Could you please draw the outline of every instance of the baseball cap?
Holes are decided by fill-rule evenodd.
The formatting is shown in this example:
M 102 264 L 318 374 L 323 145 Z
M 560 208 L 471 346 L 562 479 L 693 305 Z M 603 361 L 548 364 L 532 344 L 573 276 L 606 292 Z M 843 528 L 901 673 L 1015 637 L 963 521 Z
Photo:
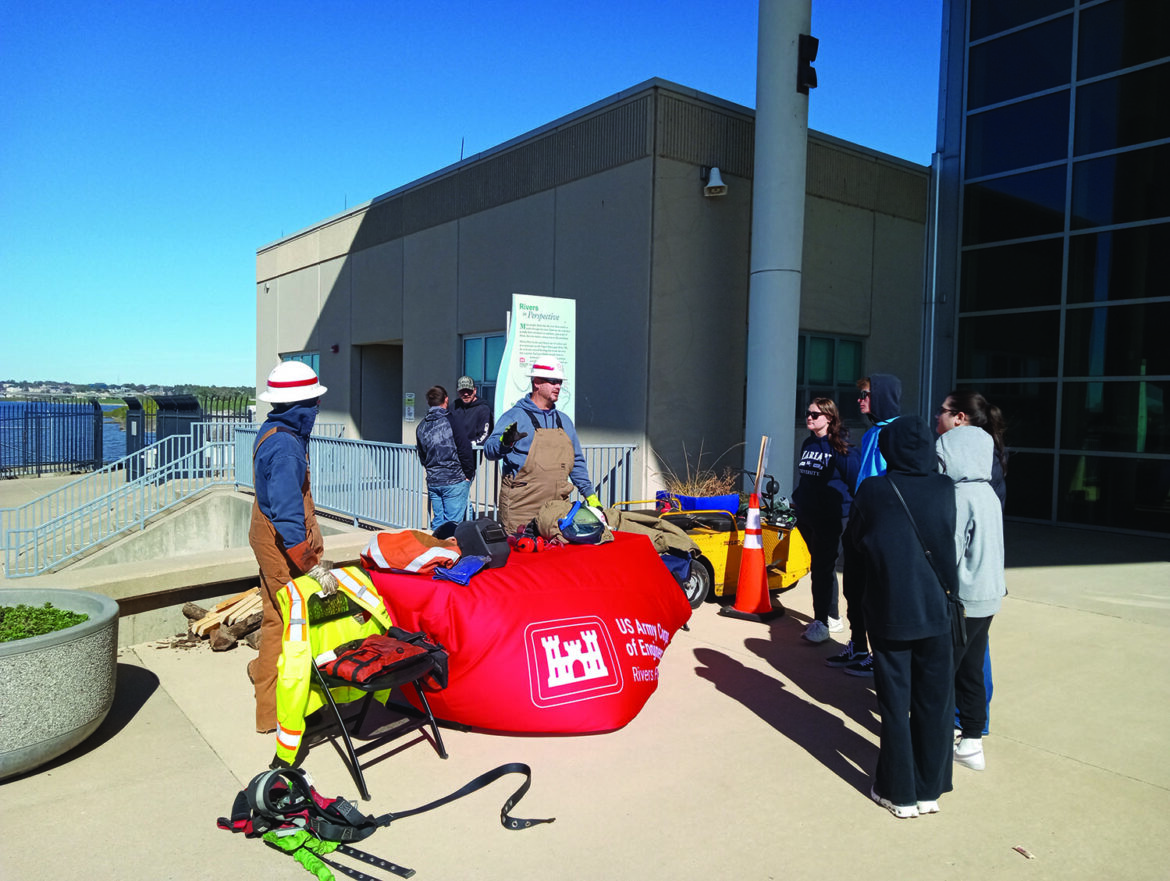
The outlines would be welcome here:
M 473 378 L 467 375 L 463 375 L 457 380 L 456 389 L 457 391 L 472 390 L 476 388 L 476 384 Z

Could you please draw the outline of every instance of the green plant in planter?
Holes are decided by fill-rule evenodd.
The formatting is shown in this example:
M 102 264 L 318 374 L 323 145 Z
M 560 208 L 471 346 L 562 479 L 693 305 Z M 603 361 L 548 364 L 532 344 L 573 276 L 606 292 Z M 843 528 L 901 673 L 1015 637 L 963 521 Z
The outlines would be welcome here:
M 45 634 L 68 628 L 88 620 L 87 614 L 56 608 L 46 601 L 43 606 L 38 607 L 21 604 L 14 606 L 0 606 L 0 643 L 18 640 Z

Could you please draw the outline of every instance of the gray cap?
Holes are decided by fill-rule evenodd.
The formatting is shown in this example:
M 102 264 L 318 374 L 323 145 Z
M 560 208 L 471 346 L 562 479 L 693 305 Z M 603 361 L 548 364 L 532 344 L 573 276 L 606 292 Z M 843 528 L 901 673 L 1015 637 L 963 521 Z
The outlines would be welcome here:
M 456 385 L 456 391 L 473 390 L 476 388 L 476 383 L 470 376 L 464 375 L 459 378 Z

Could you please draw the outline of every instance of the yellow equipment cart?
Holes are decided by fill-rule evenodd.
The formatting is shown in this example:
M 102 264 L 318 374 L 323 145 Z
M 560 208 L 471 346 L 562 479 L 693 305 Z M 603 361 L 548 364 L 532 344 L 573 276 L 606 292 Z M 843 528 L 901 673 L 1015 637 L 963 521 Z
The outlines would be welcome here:
M 729 512 L 720 510 L 668 510 L 654 513 L 684 530 L 699 548 L 700 556 L 693 561 L 690 577 L 683 584 L 683 590 L 692 608 L 698 608 L 708 598 L 733 598 L 736 592 L 745 530 Z M 810 557 L 808 549 L 798 530 L 763 523 L 761 528 L 769 590 L 777 591 L 790 588 L 810 571 Z M 653 505 L 653 501 L 618 502 L 619 507 Z

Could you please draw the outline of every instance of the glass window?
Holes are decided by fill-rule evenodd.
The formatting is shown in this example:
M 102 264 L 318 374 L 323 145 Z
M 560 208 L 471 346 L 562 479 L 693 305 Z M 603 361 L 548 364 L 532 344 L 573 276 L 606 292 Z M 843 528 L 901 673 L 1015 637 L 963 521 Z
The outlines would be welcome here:
M 1146 304 L 1068 310 L 1066 317 L 1065 376 L 1137 376 L 1170 374 L 1170 347 L 1165 346 L 1165 332 L 1170 323 L 1170 303 L 1159 302 Z
M 1061 160 L 1067 158 L 1069 91 L 1063 91 L 987 111 L 972 114 L 968 117 L 965 147 L 966 177 L 971 178 Z
M 1007 492 L 1005 515 L 1045 520 L 1052 520 L 1053 455 L 1028 452 L 1010 454 L 1006 478 Z
M 1073 17 L 1069 15 L 971 47 L 969 51 L 968 92 L 968 109 L 974 109 L 1069 83 L 1071 78 L 1072 30 Z
M 304 352 L 288 353 L 281 355 L 281 361 L 298 361 L 307 364 L 320 376 L 319 361 L 319 353 L 314 351 L 302 351 Z
M 855 381 L 863 376 L 863 341 L 856 338 L 801 334 L 798 339 L 796 418 L 797 425 L 803 427 L 805 423 L 804 414 L 809 402 L 817 397 L 827 397 L 835 401 L 843 420 L 847 422 L 860 420 L 861 416 L 856 397 Z
M 1170 55 L 1170 5 L 1163 0 L 1114 0 L 1080 12 L 1078 58 L 1078 77 L 1083 79 L 1155 60 Z
M 1051 305 L 1060 305 L 1063 253 L 1063 239 L 1056 238 L 967 251 L 962 254 L 962 271 L 960 289 L 960 309 L 964 312 Z
M 1170 137 L 1170 62 L 1158 66 L 1077 87 L 1076 98 L 1075 153 L 1079 155 L 1109 150 Z
M 1098 302 L 1110 300 L 1161 297 L 1170 293 L 1170 224 L 1162 224 L 1073 236 L 1070 240 L 1068 284 L 1068 303 Z
M 1057 373 L 1059 333 L 1059 312 L 1053 311 L 987 316 L 960 317 L 958 329 L 958 353 L 957 374 L 960 381 L 967 384 L 983 378 L 1036 377 L 1055 377 Z
M 963 244 L 970 245 L 1063 232 L 1066 185 L 1066 169 L 1061 166 L 969 184 L 964 188 L 964 219 Z
M 962 383 L 959 387 L 979 391 L 989 402 L 1000 409 L 1006 424 L 1006 443 L 1009 448 L 1054 448 L 1056 444 L 1056 415 L 1057 383 L 1053 380 L 1043 382 L 1001 383 Z M 941 403 L 941 399 L 931 403 L 936 411 Z
M 1021 25 L 1072 7 L 1072 0 L 972 0 L 970 7 L 970 39 L 976 40 L 1007 29 Z
M 501 334 L 483 334 L 463 337 L 463 373 L 470 376 L 476 381 L 478 398 L 486 402 L 494 408 L 495 391 L 499 368 L 505 345 L 505 336 Z
M 1109 457 L 1078 455 L 1061 456 L 1057 519 L 1065 522 L 1145 531 L 1170 532 L 1170 459 L 1152 459 L 1132 457 Z
M 1066 382 L 1064 386 L 1061 449 L 1137 453 L 1170 453 L 1170 430 L 1166 418 L 1166 404 L 1170 386 L 1169 381 L 1116 381 L 1112 382 Z
M 829 385 L 833 383 L 834 367 L 834 340 L 816 337 L 810 337 L 806 345 L 806 374 L 810 385 Z
M 1078 162 L 1074 166 L 1072 204 L 1072 228 L 1080 228 L 1108 225 L 1170 216 L 1170 175 L 1166 171 L 1170 163 L 1170 143 L 1159 146 Z

